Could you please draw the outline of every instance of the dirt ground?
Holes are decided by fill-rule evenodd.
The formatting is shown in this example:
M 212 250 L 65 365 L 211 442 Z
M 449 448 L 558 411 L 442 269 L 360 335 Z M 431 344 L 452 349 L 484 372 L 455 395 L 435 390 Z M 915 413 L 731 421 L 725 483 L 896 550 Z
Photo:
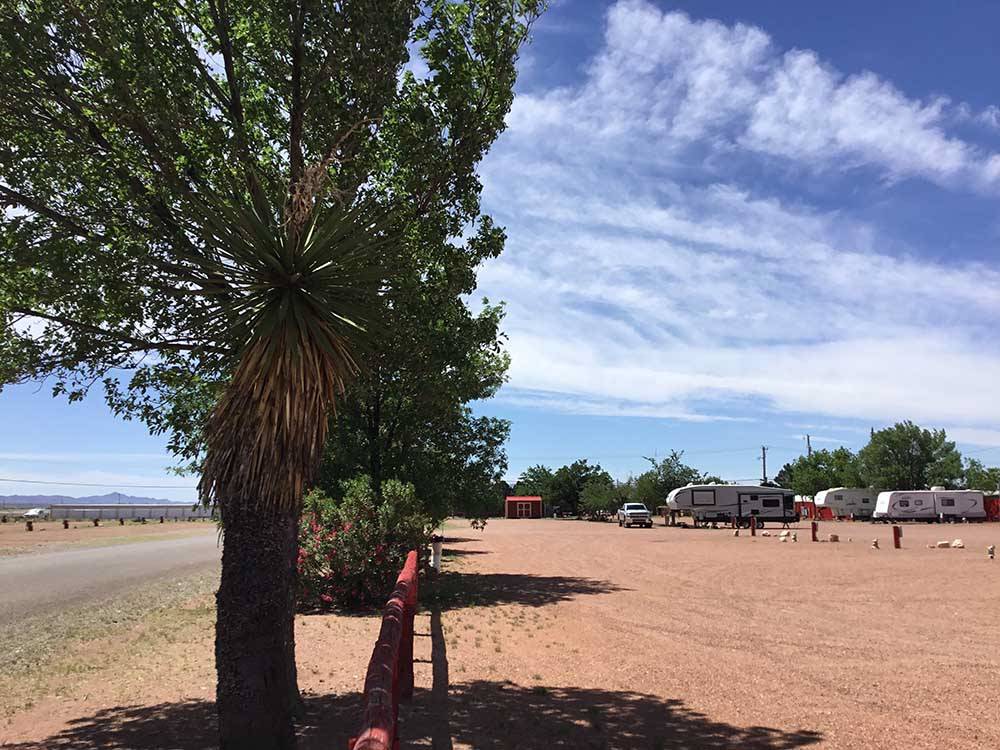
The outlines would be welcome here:
M 903 550 L 892 550 L 889 526 L 823 523 L 820 534 L 840 533 L 842 543 L 809 543 L 807 525 L 798 528 L 798 544 L 723 530 L 619 529 L 617 525 L 555 520 L 491 521 L 483 534 L 454 523 L 449 528 L 445 571 L 433 582 L 422 582 L 423 611 L 417 620 L 415 701 L 401 713 L 403 746 L 461 749 L 542 748 L 1000 748 L 1000 651 L 996 648 L 1000 560 L 989 561 L 984 548 L 1000 540 L 1000 525 L 904 526 Z M 85 650 L 120 654 L 31 705 L 19 707 L 0 726 L 0 746 L 19 750 L 123 748 L 211 748 L 214 740 L 211 598 L 204 593 L 180 607 L 165 610 L 113 640 L 85 643 Z M 379 623 L 375 616 L 309 615 L 298 619 L 299 674 L 306 705 L 301 723 L 302 749 L 342 747 L 357 722 L 361 681 Z M 962 537 L 967 549 L 927 549 L 927 543 Z M 185 614 L 170 630 L 172 611 Z M 877 536 L 883 549 L 869 548 Z
M 184 521 L 165 521 L 162 525 L 155 519 L 144 524 L 128 520 L 121 526 L 118 521 L 109 519 L 101 520 L 99 527 L 94 527 L 91 520 L 70 520 L 68 529 L 64 529 L 61 520 L 33 522 L 33 531 L 27 532 L 24 520 L 9 518 L 8 522 L 0 525 L 0 556 L 91 546 L 102 546 L 168 538 L 176 538 L 204 532 L 206 525 L 214 525 L 214 521 L 206 520 Z

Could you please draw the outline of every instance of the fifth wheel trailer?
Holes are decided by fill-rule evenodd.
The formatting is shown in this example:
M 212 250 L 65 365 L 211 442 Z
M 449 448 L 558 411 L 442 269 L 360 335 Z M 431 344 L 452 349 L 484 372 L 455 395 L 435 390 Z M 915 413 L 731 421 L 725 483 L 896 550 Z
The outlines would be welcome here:
M 877 500 L 873 520 L 886 522 L 907 520 L 938 521 L 986 520 L 987 515 L 985 510 L 983 492 L 968 490 L 945 490 L 939 487 L 931 490 L 911 491 L 888 491 L 879 493 Z
M 818 508 L 829 508 L 834 518 L 848 518 L 852 517 L 867 519 L 872 517 L 875 508 L 877 493 L 867 488 L 849 488 L 838 487 L 820 491 L 815 497 L 815 503 Z
M 675 490 L 668 495 L 667 504 L 670 510 L 691 515 L 695 523 L 721 522 L 728 523 L 735 519 L 740 525 L 749 526 L 751 518 L 756 518 L 758 527 L 765 522 L 788 523 L 799 521 L 799 515 L 795 508 L 795 495 L 792 491 L 773 487 L 730 485 L 689 485 Z

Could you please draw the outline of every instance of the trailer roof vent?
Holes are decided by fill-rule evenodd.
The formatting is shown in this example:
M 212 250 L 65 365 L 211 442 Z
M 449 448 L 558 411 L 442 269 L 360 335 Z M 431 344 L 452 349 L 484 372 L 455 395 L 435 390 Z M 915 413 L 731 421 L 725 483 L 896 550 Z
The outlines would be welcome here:
M 932 488 L 931 486 L 931 491 L 939 492 L 943 492 L 946 491 L 946 488 L 942 486 L 933 486 Z

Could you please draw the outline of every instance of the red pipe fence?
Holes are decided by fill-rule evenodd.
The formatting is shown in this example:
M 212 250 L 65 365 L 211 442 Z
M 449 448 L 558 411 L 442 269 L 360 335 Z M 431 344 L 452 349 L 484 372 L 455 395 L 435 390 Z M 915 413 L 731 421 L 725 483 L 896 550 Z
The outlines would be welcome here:
M 399 701 L 411 699 L 413 692 L 413 625 L 418 599 L 418 552 L 414 550 L 408 553 L 404 567 L 397 579 L 394 590 L 384 609 L 380 632 L 367 671 L 364 688 L 364 708 L 360 734 L 348 740 L 348 750 L 395 750 L 399 747 L 398 730 Z

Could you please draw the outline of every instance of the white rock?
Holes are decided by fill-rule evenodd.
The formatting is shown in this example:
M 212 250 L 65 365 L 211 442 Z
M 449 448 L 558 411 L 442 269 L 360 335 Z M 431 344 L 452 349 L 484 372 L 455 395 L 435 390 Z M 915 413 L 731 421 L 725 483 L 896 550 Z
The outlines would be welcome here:
M 942 540 L 944 541 L 938 541 L 936 545 L 937 548 L 950 548 L 951 544 L 952 543 L 946 540 Z
M 787 530 L 782 530 L 779 535 L 779 537 L 787 537 L 791 535 L 791 531 L 786 529 Z
M 779 541 L 783 543 L 787 543 L 789 538 L 790 537 L 785 536 L 781 536 L 779 539 Z
M 950 544 L 951 548 L 961 549 L 965 547 L 964 543 L 962 539 L 956 539 Z
M 767 537 L 771 536 L 771 535 L 769 531 L 765 530 L 766 531 L 762 531 L 761 535 Z

